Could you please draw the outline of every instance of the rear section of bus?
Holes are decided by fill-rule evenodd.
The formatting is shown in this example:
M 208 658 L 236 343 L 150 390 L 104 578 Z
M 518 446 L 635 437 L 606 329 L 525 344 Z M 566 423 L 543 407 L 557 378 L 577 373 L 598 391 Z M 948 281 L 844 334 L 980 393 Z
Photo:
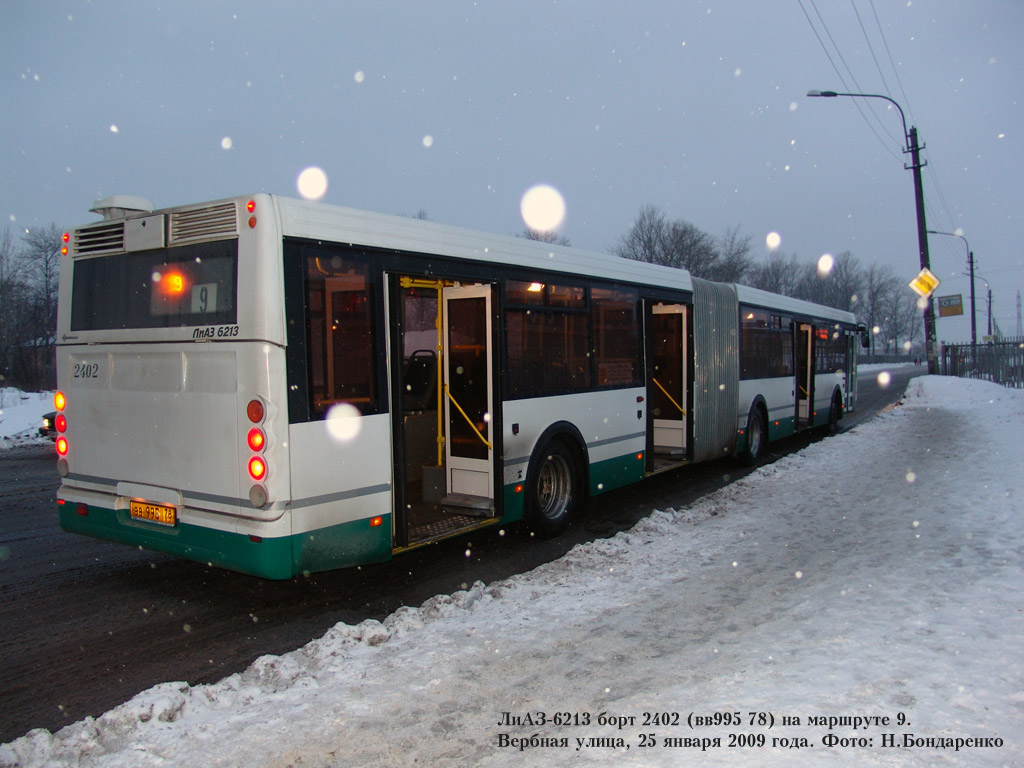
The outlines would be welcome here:
M 59 518 L 64 530 L 130 544 L 269 578 L 289 578 L 294 572 L 287 506 L 289 487 L 280 243 L 271 197 L 257 196 L 156 211 L 139 199 L 109 198 L 94 209 L 104 219 L 69 232 L 61 269 L 57 340 L 58 405 L 62 430 L 58 440 Z

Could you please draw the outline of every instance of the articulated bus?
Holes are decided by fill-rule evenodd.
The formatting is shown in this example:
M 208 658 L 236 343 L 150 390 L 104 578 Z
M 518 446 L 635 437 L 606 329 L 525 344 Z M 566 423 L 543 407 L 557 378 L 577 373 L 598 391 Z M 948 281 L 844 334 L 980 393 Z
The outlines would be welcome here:
M 756 463 L 770 441 L 813 427 L 831 428 L 855 405 L 857 324 L 852 314 L 745 287 L 699 280 L 682 271 L 520 238 L 477 233 L 434 223 L 263 194 L 158 210 L 138 198 L 109 198 L 96 204 L 104 219 L 70 231 L 61 267 L 58 323 L 59 519 L 64 530 L 146 548 L 270 579 L 387 560 L 397 553 L 465 532 L 522 521 L 540 534 L 557 535 L 585 499 L 678 466 L 729 456 Z

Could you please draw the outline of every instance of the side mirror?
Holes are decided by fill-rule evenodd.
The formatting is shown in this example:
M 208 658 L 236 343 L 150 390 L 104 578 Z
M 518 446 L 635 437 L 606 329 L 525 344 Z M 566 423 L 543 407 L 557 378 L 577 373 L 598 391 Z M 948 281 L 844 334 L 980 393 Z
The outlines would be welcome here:
M 858 324 L 858 332 L 860 336 L 861 344 L 862 348 L 866 349 L 870 347 L 870 335 L 865 324 Z

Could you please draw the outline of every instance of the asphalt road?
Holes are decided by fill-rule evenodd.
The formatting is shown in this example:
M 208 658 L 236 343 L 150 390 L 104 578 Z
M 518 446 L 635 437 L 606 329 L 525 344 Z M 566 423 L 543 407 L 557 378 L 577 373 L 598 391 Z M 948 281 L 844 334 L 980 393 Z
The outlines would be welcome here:
M 0 450 L 0 744 L 39 726 L 54 731 L 89 715 L 96 716 L 159 682 L 183 680 L 193 684 L 215 681 L 246 668 L 257 656 L 288 652 L 323 634 L 337 622 L 357 623 L 368 618 L 382 619 L 402 605 L 418 605 L 436 594 L 449 593 L 478 581 L 490 582 L 523 572 L 561 556 L 575 545 L 627 529 L 655 508 L 680 507 L 750 472 L 728 460 L 684 468 L 595 499 L 586 517 L 557 539 L 538 541 L 517 533 L 491 530 L 409 552 L 386 564 L 313 575 L 284 582 L 270 582 L 116 544 L 63 533 L 58 526 L 54 495 L 58 482 L 51 446 Z M 858 412 L 843 419 L 842 429 L 849 429 L 899 400 L 910 378 L 925 371 L 919 368 L 897 371 L 887 389 L 878 386 L 874 375 L 861 376 Z M 769 462 L 803 447 L 819 436 L 802 435 L 772 446 Z

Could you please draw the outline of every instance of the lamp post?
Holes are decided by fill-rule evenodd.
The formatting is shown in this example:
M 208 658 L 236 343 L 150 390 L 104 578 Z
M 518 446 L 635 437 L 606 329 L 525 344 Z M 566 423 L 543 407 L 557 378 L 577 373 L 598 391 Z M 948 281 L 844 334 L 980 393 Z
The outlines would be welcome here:
M 896 107 L 901 117 L 906 145 L 904 152 L 911 154 L 912 164 L 904 167 L 913 171 L 917 219 L 920 265 L 922 269 L 930 269 L 921 169 L 924 165 L 920 162 L 917 129 L 912 125 L 908 132 L 904 112 L 897 102 L 889 97 L 880 94 L 846 93 L 831 91 L 812 90 L 807 92 L 807 97 L 818 97 L 831 98 L 839 96 L 862 98 L 877 98 L 887 101 Z M 936 334 L 934 308 L 931 296 L 925 297 L 924 322 L 926 354 L 929 374 L 938 373 L 935 351 Z
M 963 240 L 967 249 L 970 284 L 971 322 L 971 338 L 972 348 L 976 347 L 976 321 L 975 298 L 975 265 L 972 251 L 971 251 L 967 240 L 961 235 L 954 233 L 935 231 L 937 230 L 926 230 L 930 234 L 936 234 L 957 237 Z
M 977 278 L 981 280 L 986 284 L 987 292 L 987 312 L 988 316 L 987 327 L 987 335 L 991 338 L 993 333 L 992 310 L 992 292 L 990 284 L 983 276 L 977 274 Z

